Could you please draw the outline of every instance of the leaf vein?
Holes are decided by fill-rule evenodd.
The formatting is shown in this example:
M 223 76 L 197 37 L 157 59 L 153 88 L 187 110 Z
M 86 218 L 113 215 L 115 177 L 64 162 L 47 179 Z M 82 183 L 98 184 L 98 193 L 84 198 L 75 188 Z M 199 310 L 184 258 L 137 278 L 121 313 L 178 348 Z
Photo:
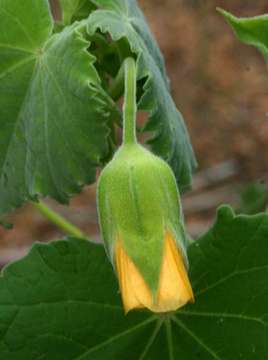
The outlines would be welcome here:
M 151 336 L 148 341 L 147 345 L 146 345 L 144 350 L 141 354 L 138 360 L 142 360 L 146 358 L 145 357 L 154 341 L 161 328 L 163 321 L 161 320 L 159 320 L 156 324 L 155 328 Z
M 169 358 L 170 360 L 174 360 L 174 354 L 173 345 L 172 332 L 170 319 L 168 318 L 165 323 L 166 328 L 167 340 L 168 348 Z
M 29 35 L 28 32 L 21 21 L 16 17 L 8 11 L 5 8 L 1 7 L 2 12 L 4 13 L 16 23 L 17 23 L 17 24 L 25 35 L 26 37 L 33 46 L 34 46 L 33 40 L 32 39 Z
M 216 360 L 222 360 L 215 352 L 215 351 L 206 345 L 195 333 L 191 330 L 180 320 L 175 317 L 172 317 L 172 319 L 177 325 L 179 327 L 182 329 L 190 336 Z
M 202 289 L 195 293 L 195 298 L 196 298 L 202 294 L 203 294 L 217 286 L 230 279 L 236 276 L 243 275 L 255 272 L 255 271 L 268 270 L 268 265 L 263 265 L 265 266 L 256 267 L 250 268 L 252 269 L 247 269 L 234 272 L 220 279 L 214 283 Z
M 264 321 L 263 321 L 262 317 L 254 317 L 241 314 L 225 313 L 224 313 L 203 312 L 182 310 L 178 312 L 178 316 L 180 314 L 189 316 L 212 317 L 228 318 L 235 319 L 243 320 L 248 321 L 253 321 L 257 322 L 266 327 L 268 324 Z
M 14 50 L 20 51 L 22 52 L 34 54 L 34 52 L 28 49 L 22 48 L 23 47 L 13 46 L 9 44 L 0 43 L 0 48 L 4 48 Z
M 150 318 L 135 326 L 120 333 L 97 345 L 92 347 L 87 351 L 80 355 L 74 359 L 72 360 L 81 360 L 86 356 L 93 353 L 98 350 L 108 345 L 126 335 L 127 335 L 133 331 L 135 331 L 140 328 L 156 320 L 156 318 L 155 316 L 151 316 Z
M 7 70 L 0 74 L 0 80 L 4 78 L 7 75 L 11 73 L 16 70 L 22 66 L 35 59 L 35 56 L 34 56 L 30 55 L 32 56 L 27 57 L 13 65 L 14 66 L 10 66 Z
M 91 306 L 102 307 L 111 308 L 109 309 L 115 310 L 122 311 L 122 307 L 105 303 L 100 303 L 92 301 L 85 300 L 65 299 L 67 300 L 41 302 L 36 303 L 22 304 L 14 304 L 2 303 L 0 304 L 0 308 L 3 307 L 12 306 L 16 306 L 20 308 L 26 307 L 42 306 L 46 305 L 45 306 L 61 304 L 68 303 L 86 304 Z

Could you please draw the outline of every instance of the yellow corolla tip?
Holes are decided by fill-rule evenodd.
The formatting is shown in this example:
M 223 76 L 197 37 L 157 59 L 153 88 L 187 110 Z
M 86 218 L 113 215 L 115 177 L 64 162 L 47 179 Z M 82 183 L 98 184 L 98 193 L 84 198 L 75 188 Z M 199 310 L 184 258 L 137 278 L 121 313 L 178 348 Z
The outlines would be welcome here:
M 165 312 L 174 311 L 188 303 L 194 301 L 194 297 L 191 285 L 189 281 L 182 256 L 171 234 L 167 233 L 165 237 L 165 241 L 162 264 L 160 274 L 158 292 L 156 301 L 154 301 L 151 291 L 137 268 L 125 251 L 121 241 L 117 241 L 115 252 L 115 259 L 119 282 L 124 308 L 126 313 L 132 309 L 147 308 L 154 312 Z

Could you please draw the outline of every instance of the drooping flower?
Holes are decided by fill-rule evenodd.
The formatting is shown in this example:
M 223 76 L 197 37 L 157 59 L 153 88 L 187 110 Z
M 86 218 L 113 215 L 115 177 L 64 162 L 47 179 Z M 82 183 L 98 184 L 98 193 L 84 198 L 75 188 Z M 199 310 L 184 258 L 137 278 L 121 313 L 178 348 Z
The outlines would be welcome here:
M 98 209 L 100 226 L 107 252 L 117 274 L 124 307 L 126 312 L 138 308 L 147 308 L 155 312 L 163 312 L 174 311 L 194 299 L 192 290 L 187 273 L 188 264 L 186 250 L 186 240 L 179 194 L 175 178 L 171 169 L 167 163 L 137 143 L 135 133 L 135 89 L 136 79 L 133 75 L 134 64 L 132 60 L 127 64 L 126 89 L 124 112 L 124 138 L 123 145 L 119 148 L 114 157 L 102 171 L 98 184 Z

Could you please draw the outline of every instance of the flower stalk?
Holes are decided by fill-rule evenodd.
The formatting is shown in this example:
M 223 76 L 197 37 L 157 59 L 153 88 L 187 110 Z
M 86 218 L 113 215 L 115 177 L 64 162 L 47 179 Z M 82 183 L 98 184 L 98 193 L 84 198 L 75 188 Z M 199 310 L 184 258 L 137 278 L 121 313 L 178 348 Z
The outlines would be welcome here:
M 136 135 L 136 115 L 137 111 L 136 100 L 136 64 L 134 58 L 127 58 L 124 63 L 125 65 L 125 98 L 123 108 L 123 145 L 130 144 L 134 144 L 137 142 Z

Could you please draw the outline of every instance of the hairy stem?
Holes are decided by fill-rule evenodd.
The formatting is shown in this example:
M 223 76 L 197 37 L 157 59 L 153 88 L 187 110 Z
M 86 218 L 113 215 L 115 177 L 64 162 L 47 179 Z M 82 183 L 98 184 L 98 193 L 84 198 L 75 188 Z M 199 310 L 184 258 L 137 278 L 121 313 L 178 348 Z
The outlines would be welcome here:
M 79 238 L 87 239 L 87 236 L 78 228 L 69 222 L 63 217 L 59 214 L 50 208 L 44 203 L 40 201 L 38 202 L 32 202 L 32 204 L 35 208 L 39 210 L 39 212 L 59 228 L 65 233 L 68 235 L 73 236 Z
M 126 59 L 124 63 L 125 65 L 125 90 L 123 110 L 123 144 L 132 144 L 136 143 L 136 115 L 137 111 L 136 100 L 136 64 L 134 59 L 130 57 Z

